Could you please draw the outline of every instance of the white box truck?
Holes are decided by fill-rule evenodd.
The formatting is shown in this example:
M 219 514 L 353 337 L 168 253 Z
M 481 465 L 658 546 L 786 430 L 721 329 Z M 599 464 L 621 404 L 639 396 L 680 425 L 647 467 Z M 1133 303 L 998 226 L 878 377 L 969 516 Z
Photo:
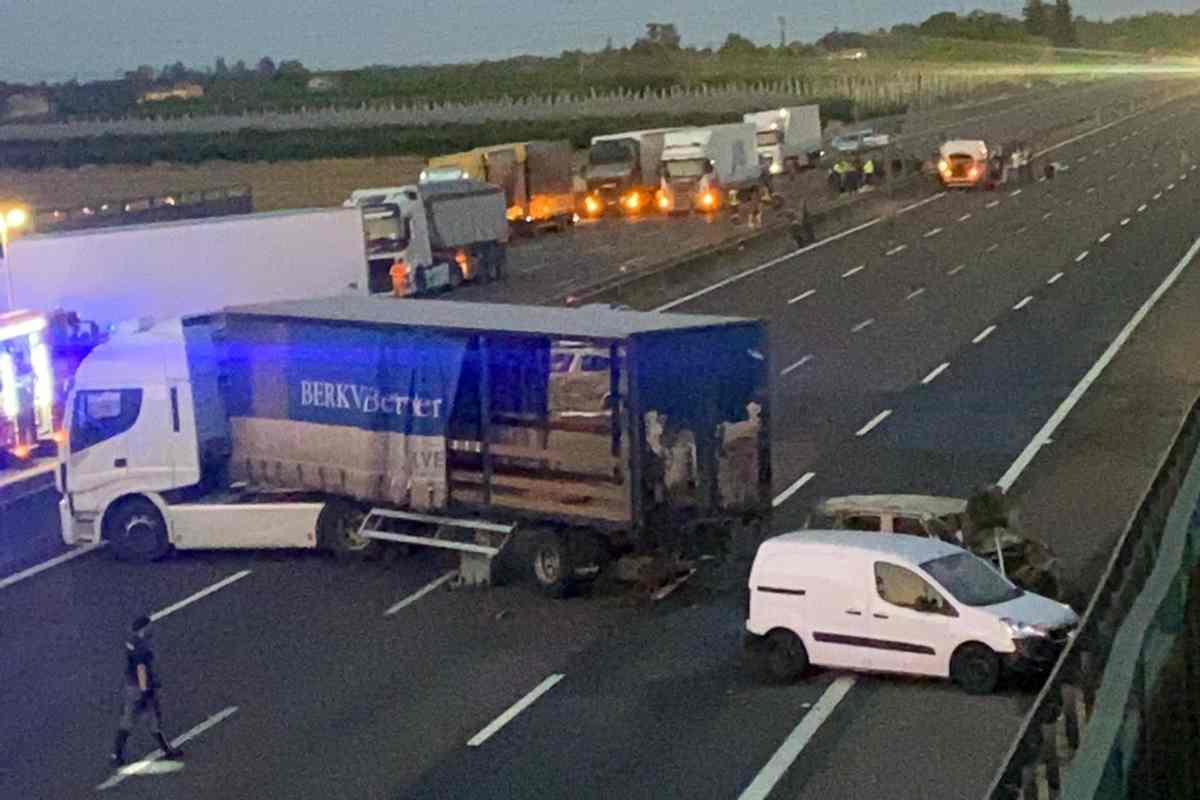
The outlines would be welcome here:
M 695 211 L 707 213 L 715 212 L 727 202 L 731 193 L 753 189 L 759 185 L 763 176 L 756 149 L 756 129 L 753 123 L 732 123 L 699 128 L 690 128 L 668 132 L 664 139 L 658 206 L 667 213 Z
M 743 121 L 755 124 L 758 154 L 773 175 L 781 174 L 786 171 L 797 172 L 804 166 L 813 167 L 822 156 L 822 133 L 819 104 L 794 107 L 788 107 L 744 114 Z
M 634 215 L 654 210 L 653 199 L 659 184 L 659 169 L 666 135 L 676 128 L 661 128 L 595 136 L 591 141 L 585 175 L 587 187 L 583 205 L 584 216 L 593 218 L 612 212 Z

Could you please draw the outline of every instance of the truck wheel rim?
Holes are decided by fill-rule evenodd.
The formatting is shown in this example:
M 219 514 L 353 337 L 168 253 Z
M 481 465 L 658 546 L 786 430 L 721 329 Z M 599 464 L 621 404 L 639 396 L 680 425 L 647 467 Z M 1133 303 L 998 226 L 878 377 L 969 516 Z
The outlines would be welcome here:
M 151 551 L 157 546 L 157 540 L 159 536 L 159 526 L 151 517 L 144 515 L 139 515 L 130 518 L 125 526 L 124 533 L 125 542 L 138 551 Z
M 370 540 L 360 534 L 359 532 L 364 515 L 356 514 L 345 519 L 343 523 L 343 538 L 347 549 L 353 551 L 361 550 L 366 548 L 370 544 Z
M 541 548 L 538 552 L 535 562 L 535 567 L 540 581 L 545 584 L 551 584 L 558 580 L 561 570 L 560 556 L 553 548 Z

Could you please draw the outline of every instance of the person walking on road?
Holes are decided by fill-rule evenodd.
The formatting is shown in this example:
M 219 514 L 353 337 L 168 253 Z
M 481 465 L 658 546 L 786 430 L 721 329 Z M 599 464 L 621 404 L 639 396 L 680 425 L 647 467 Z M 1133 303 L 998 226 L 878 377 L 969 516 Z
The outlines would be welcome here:
M 131 635 L 125 643 L 125 666 L 122 711 L 110 759 L 111 764 L 116 768 L 125 764 L 124 749 L 134 725 L 140 719 L 146 719 L 150 731 L 157 741 L 166 759 L 179 759 L 184 753 L 171 745 L 161 730 L 161 711 L 156 693 L 159 686 L 154 668 L 154 654 L 150 645 L 154 631 L 150 618 L 143 615 L 134 620 L 131 627 Z

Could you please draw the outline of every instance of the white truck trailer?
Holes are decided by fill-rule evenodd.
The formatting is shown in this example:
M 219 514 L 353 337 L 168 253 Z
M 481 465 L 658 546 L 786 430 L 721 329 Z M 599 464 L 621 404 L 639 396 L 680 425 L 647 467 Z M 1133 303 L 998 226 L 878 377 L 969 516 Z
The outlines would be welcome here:
M 699 128 L 690 128 L 667 132 L 664 141 L 658 206 L 667 213 L 695 211 L 709 213 L 717 211 L 727 202 L 732 194 L 754 189 L 761 183 L 763 172 L 757 157 L 755 124 L 750 123 L 732 123 Z
M 797 172 L 803 167 L 814 167 L 823 154 L 822 145 L 822 131 L 819 105 L 814 104 L 796 107 L 788 107 L 744 114 L 743 120 L 756 126 L 757 149 L 760 157 L 768 166 L 769 172 L 774 176 L 786 171 Z

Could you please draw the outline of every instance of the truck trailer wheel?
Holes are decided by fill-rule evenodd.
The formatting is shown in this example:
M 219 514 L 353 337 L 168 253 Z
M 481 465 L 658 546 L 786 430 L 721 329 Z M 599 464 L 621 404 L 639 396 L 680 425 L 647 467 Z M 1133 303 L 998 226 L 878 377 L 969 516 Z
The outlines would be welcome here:
M 533 544 L 531 555 L 531 561 L 534 577 L 541 589 L 550 596 L 560 598 L 569 595 L 574 587 L 575 562 L 565 535 L 555 531 L 545 531 L 538 535 Z
M 367 559 L 377 557 L 382 550 L 380 542 L 360 536 L 359 530 L 366 515 L 365 510 L 357 504 L 342 500 L 331 500 L 326 503 L 318 518 L 317 527 L 318 546 L 323 550 L 331 553 L 338 559 Z
M 158 509 L 151 501 L 143 497 L 135 497 L 120 502 L 105 518 L 104 534 L 118 560 L 139 563 L 145 563 L 157 560 L 166 555 L 170 549 L 166 523 Z

